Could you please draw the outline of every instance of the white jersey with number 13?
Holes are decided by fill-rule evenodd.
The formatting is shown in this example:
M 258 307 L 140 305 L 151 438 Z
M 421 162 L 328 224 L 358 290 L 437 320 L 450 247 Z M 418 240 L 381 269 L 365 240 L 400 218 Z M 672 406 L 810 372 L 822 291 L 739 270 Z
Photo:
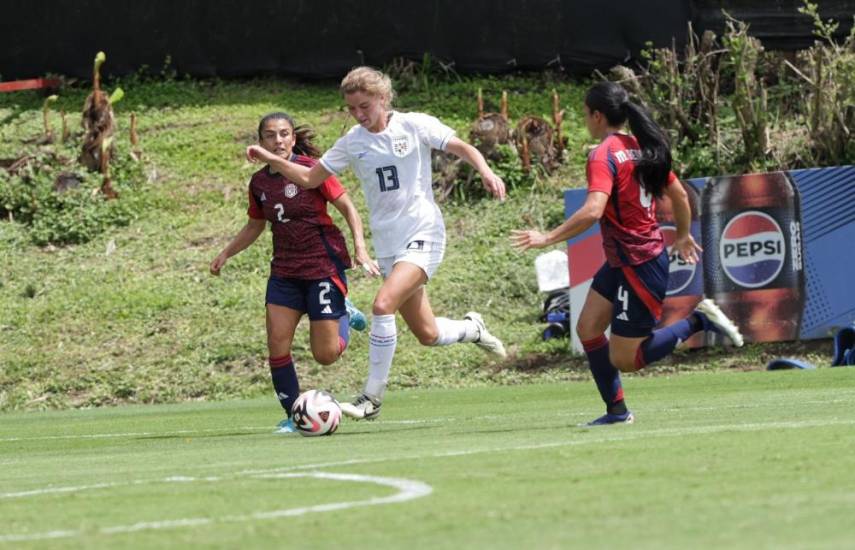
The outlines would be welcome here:
M 419 240 L 440 243 L 445 243 L 445 229 L 442 215 L 435 202 L 432 189 L 431 149 L 445 150 L 449 140 L 454 136 L 454 131 L 432 116 L 420 113 L 402 113 L 393 111 L 385 129 L 377 133 L 372 133 L 360 125 L 354 126 L 323 155 L 320 162 L 327 171 L 339 175 L 350 166 L 360 181 L 370 212 L 370 222 L 373 246 L 377 257 L 389 257 L 402 253 L 409 242 Z

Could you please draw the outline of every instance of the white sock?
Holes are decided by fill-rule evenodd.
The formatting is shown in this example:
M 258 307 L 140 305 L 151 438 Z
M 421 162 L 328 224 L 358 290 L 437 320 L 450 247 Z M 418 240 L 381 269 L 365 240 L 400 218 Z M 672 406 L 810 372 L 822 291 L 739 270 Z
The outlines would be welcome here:
M 479 329 L 475 322 L 467 319 L 461 320 L 454 320 L 442 317 L 436 317 L 436 323 L 439 335 L 434 345 L 441 346 L 465 342 L 474 342 L 479 336 Z
M 395 319 L 395 314 L 389 315 L 373 315 L 369 338 L 369 376 L 364 389 L 364 393 L 378 400 L 383 398 L 397 342 L 397 333 Z

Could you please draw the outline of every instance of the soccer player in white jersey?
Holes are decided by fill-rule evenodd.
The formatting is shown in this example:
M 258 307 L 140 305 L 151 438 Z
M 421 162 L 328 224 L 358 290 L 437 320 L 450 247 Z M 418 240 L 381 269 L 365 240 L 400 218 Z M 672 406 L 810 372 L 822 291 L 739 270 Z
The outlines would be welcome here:
M 432 193 L 431 149 L 439 149 L 460 157 L 478 171 L 487 190 L 500 200 L 505 198 L 505 184 L 490 168 L 479 151 L 455 136 L 455 132 L 434 117 L 420 113 L 403 113 L 392 110 L 393 91 L 390 77 L 370 67 L 359 67 L 346 74 L 340 88 L 350 113 L 358 123 L 326 152 L 314 167 L 309 168 L 272 155 L 259 146 L 248 146 L 247 159 L 267 163 L 299 186 L 316 188 L 332 175 L 339 175 L 349 167 L 359 179 L 369 207 L 372 240 L 377 261 L 364 262 L 362 266 L 369 274 L 383 276 L 384 280 L 374 300 L 369 342 L 369 375 L 362 393 L 351 403 L 342 403 L 342 412 L 353 418 L 374 418 L 379 414 L 397 341 L 395 313 L 399 312 L 420 343 L 429 346 L 471 342 L 500 357 L 507 356 L 502 342 L 489 333 L 480 314 L 470 311 L 460 321 L 434 316 L 424 286 L 436 271 L 443 257 L 446 240 L 444 221 Z

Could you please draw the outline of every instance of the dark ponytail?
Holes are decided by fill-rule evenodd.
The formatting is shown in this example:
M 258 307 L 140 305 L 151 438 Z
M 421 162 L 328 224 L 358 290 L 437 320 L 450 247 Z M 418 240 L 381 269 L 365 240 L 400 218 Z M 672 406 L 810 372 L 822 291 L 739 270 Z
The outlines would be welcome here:
M 663 129 L 653 120 L 646 108 L 631 101 L 625 89 L 617 83 L 609 82 L 599 82 L 591 87 L 586 96 L 585 102 L 590 112 L 598 111 L 604 115 L 610 126 L 618 127 L 627 122 L 641 149 L 641 158 L 635 161 L 634 175 L 644 189 L 655 197 L 661 197 L 671 169 L 672 163 L 669 140 Z
M 290 125 L 294 133 L 294 140 L 293 151 L 298 154 L 316 159 L 321 157 L 322 152 L 313 142 L 315 134 L 310 127 L 304 125 L 296 126 L 294 119 L 286 113 L 282 112 L 273 112 L 264 116 L 259 123 L 258 130 L 259 141 L 262 137 L 262 132 L 265 124 L 271 120 L 286 120 Z

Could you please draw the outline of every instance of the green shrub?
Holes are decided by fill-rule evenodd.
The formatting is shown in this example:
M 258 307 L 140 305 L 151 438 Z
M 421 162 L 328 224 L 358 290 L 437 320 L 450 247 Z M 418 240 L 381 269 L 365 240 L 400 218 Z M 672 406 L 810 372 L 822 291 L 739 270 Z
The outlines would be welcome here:
M 111 164 L 113 186 L 119 194 L 120 199 L 106 200 L 100 190 L 103 175 L 90 172 L 76 160 L 80 145 L 79 139 L 73 138 L 64 143 L 26 146 L 21 153 L 22 163 L 13 173 L 6 172 L 0 180 L 0 215 L 25 225 L 33 242 L 40 245 L 52 244 L 57 245 L 85 243 L 111 227 L 127 225 L 135 215 L 134 203 L 138 201 L 141 185 L 145 178 L 141 164 L 131 159 L 128 151 L 124 150 L 121 143 L 116 144 L 116 153 Z M 61 179 L 70 182 L 68 188 L 60 189 L 57 182 Z

